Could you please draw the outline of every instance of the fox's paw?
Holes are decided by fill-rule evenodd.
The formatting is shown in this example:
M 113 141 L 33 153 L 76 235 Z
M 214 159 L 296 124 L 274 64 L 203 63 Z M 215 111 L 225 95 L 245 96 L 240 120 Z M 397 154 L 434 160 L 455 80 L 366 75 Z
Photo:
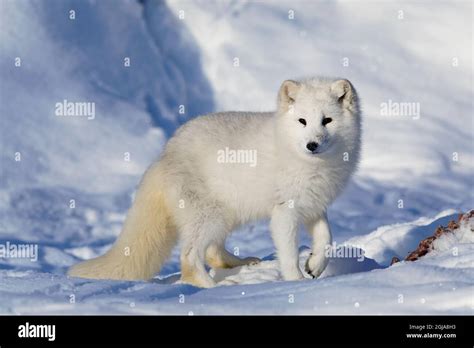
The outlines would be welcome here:
M 316 254 L 310 253 L 310 255 L 306 262 L 305 267 L 305 272 L 311 276 L 312 278 L 316 278 L 320 276 L 326 268 L 328 261 L 327 257 L 325 257 L 324 253 L 320 253 Z

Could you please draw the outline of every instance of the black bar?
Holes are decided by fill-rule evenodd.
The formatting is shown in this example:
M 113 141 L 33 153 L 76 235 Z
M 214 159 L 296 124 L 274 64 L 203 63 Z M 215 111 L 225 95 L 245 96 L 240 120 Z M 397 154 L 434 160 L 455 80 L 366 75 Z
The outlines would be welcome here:
M 253 344 L 263 345 L 279 343 L 295 347 L 299 344 L 309 344 L 313 347 L 321 343 L 333 345 L 341 344 L 348 345 L 374 344 L 379 345 L 440 345 L 473 347 L 473 316 L 311 316 L 88 316 L 0 316 L 0 347 L 6 348 L 18 345 L 31 345 L 98 344 L 102 345 L 117 344 L 129 344 L 133 346 L 144 344 L 180 344 L 193 345 L 202 344 L 209 345 L 236 344 L 240 345 Z M 47 338 L 18 337 L 19 327 L 27 323 L 37 325 L 55 325 L 55 340 L 50 342 Z M 456 336 L 435 338 L 429 334 L 447 334 Z M 425 337 L 407 337 L 407 334 L 420 334 Z

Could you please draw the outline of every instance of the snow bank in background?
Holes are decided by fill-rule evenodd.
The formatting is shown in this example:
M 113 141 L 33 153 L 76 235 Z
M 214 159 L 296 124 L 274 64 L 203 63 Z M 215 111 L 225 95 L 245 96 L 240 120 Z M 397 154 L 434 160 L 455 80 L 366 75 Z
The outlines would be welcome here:
M 36 184 L 74 187 L 87 192 L 114 192 L 132 183 L 158 154 L 165 139 L 162 134 L 170 135 L 180 123 L 190 118 L 213 109 L 213 95 L 206 78 L 201 71 L 199 52 L 187 33 L 164 4 L 157 2 L 147 2 L 142 6 L 136 1 L 56 1 L 45 4 L 41 1 L 2 2 L 1 62 L 2 80 L 2 101 L 0 111 L 2 115 L 2 186 L 15 187 L 30 187 Z M 96 119 L 90 120 L 55 116 L 55 103 L 65 100 L 76 102 L 95 102 Z M 14 152 L 20 152 L 22 156 L 21 164 L 14 161 Z M 15 67 L 15 56 L 21 59 L 21 67 Z M 130 153 L 130 161 L 124 161 L 124 152 Z M 75 20 L 69 18 L 71 9 L 75 11 Z M 179 113 L 179 105 L 184 105 L 183 114 Z M 162 131 L 151 128 L 154 124 Z
M 191 36 L 162 2 L 146 1 L 142 5 L 136 1 L 49 1 L 2 1 L 0 43 L 1 95 L 0 112 L 2 116 L 1 130 L 0 215 L 0 239 L 11 238 L 65 245 L 99 243 L 117 236 L 121 221 L 114 221 L 113 212 L 125 212 L 130 203 L 130 195 L 147 166 L 158 156 L 165 141 L 181 123 L 190 118 L 213 110 L 213 96 L 211 88 L 201 69 L 200 53 Z M 57 116 L 55 105 L 64 101 L 95 103 L 94 118 Z M 15 66 L 16 58 L 21 59 L 21 66 Z

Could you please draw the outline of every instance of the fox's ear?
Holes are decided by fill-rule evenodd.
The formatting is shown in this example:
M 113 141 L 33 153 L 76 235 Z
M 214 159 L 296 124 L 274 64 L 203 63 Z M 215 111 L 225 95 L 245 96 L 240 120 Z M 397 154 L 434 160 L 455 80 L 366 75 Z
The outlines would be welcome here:
M 351 83 L 347 79 L 344 79 L 333 82 L 331 86 L 331 92 L 338 102 L 344 107 L 350 107 L 355 106 L 355 91 Z
M 298 89 L 300 88 L 300 84 L 298 82 L 291 80 L 285 80 L 282 84 L 280 88 L 278 99 L 278 103 L 280 108 L 284 109 L 286 111 L 289 107 L 290 105 L 294 103 Z

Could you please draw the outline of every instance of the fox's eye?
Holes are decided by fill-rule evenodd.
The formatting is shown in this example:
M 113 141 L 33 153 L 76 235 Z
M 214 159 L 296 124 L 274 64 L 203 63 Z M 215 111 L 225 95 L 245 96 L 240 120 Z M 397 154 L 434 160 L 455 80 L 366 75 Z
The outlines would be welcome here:
M 326 117 L 324 119 L 323 117 L 322 124 L 324 126 L 325 126 L 329 123 L 332 122 L 332 118 Z
M 301 118 L 298 120 L 298 121 L 305 126 L 307 125 L 305 124 L 307 124 L 305 119 Z

